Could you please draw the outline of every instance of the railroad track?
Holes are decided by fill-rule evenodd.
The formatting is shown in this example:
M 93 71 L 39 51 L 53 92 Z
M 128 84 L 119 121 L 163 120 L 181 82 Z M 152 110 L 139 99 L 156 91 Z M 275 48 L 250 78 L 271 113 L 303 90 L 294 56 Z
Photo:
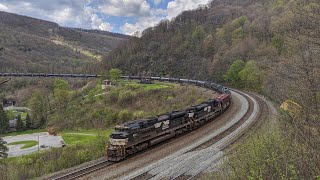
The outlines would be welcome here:
M 263 111 L 259 110 L 256 118 L 253 122 L 249 124 L 247 128 L 248 130 L 255 126 L 261 126 L 262 122 L 263 121 L 258 121 L 258 119 L 263 119 L 265 115 L 270 113 L 269 108 L 265 100 L 261 99 L 259 96 L 252 94 L 250 95 L 254 97 L 254 99 L 256 99 L 259 106 Z M 195 174 L 191 175 L 193 176 L 183 174 L 173 179 L 182 180 L 186 180 L 201 179 L 201 174 L 211 166 L 212 166 L 212 164 L 208 164 Z M 242 138 L 244 138 L 243 137 L 247 131 L 241 131 L 243 132 L 239 133 L 237 137 L 231 141 L 223 145 L 221 150 L 225 151 L 227 149 L 238 140 Z M 214 164 L 217 166 L 218 166 L 216 162 L 220 162 L 218 161 L 222 160 L 223 156 L 222 156 L 218 158 L 212 163 Z M 240 92 L 238 91 L 238 93 L 242 93 Z M 239 125 L 235 125 L 238 126 L 239 128 Z
M 204 171 L 214 164 L 221 160 L 224 156 L 222 152 L 238 139 L 242 137 L 244 133 L 248 131 L 255 123 L 257 118 L 261 116 L 260 108 L 264 106 L 262 102 L 258 100 L 259 98 L 250 96 L 238 91 L 234 90 L 234 94 L 238 94 L 239 98 L 241 99 L 242 105 L 239 111 L 235 114 L 236 118 L 220 129 L 204 138 L 201 139 L 201 142 L 196 142 L 190 146 L 187 147 L 187 151 L 185 148 L 174 153 L 156 162 L 152 162 L 143 170 L 137 168 L 134 172 L 129 172 L 129 174 L 117 174 L 120 176 L 111 176 L 111 179 L 123 177 L 121 179 L 161 179 L 167 177 L 171 179 L 197 179 L 202 173 Z M 170 173 L 170 168 L 163 168 L 161 171 L 156 169 L 168 162 L 173 166 L 171 167 L 178 166 L 174 161 L 170 161 L 170 159 L 177 159 L 185 154 L 191 153 L 190 157 L 186 156 L 183 158 L 197 158 L 197 154 L 191 154 L 196 151 L 204 151 L 209 148 L 209 154 L 216 157 L 208 163 L 202 165 L 199 169 L 195 163 L 188 166 L 190 168 L 185 168 L 171 176 Z M 53 179 L 75 179 L 83 177 L 85 179 L 94 178 L 94 172 L 104 168 L 109 169 L 113 167 L 111 162 L 104 161 L 69 173 Z M 206 156 L 204 156 L 203 161 L 207 161 Z M 190 171 L 195 171 L 191 174 L 190 176 Z M 104 179 L 109 179 L 107 175 Z M 106 167 L 110 166 L 110 168 Z
M 222 152 L 224 150 L 233 143 L 239 138 L 250 128 L 254 121 L 259 115 L 259 111 L 260 105 L 255 99 L 241 92 L 236 92 L 243 96 L 246 100 L 248 104 L 248 108 L 247 108 L 242 112 L 242 116 L 236 121 L 222 131 L 208 139 L 199 143 L 192 147 L 188 150 L 176 156 L 170 157 L 162 162 L 146 170 L 134 175 L 134 174 L 125 177 L 122 179 L 161 179 L 166 177 L 172 179 L 195 179 L 204 171 L 217 162 L 221 160 L 224 156 Z M 175 162 L 179 160 L 179 156 L 183 156 L 182 160 L 186 159 L 190 159 L 192 163 L 187 163 L 186 167 L 181 167 L 181 163 Z M 199 163 L 194 162 L 195 159 L 200 159 L 202 158 L 205 163 L 201 164 L 201 159 Z M 210 162 L 206 159 L 211 157 L 215 157 Z M 166 167 L 165 163 L 173 164 L 171 166 Z M 170 167 L 172 170 L 170 171 Z M 198 152 L 200 153 L 193 153 Z
M 92 165 L 76 170 L 55 178 L 52 178 L 52 180 L 70 180 L 79 178 L 84 176 L 85 175 L 89 174 L 93 172 L 101 169 L 111 165 L 114 163 L 106 160 L 104 161 L 98 162 Z

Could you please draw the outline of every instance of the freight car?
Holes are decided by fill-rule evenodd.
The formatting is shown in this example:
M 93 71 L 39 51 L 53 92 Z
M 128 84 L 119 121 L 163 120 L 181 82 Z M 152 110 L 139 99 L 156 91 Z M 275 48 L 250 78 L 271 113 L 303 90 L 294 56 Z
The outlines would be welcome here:
M 214 99 L 210 99 L 198 105 L 187 108 L 187 109 L 175 111 L 153 117 L 125 123 L 115 127 L 115 131 L 110 136 L 109 140 L 110 142 L 106 149 L 107 157 L 108 161 L 119 161 L 133 154 L 181 134 L 191 131 L 199 127 L 223 113 L 229 106 L 231 101 L 231 94 L 229 89 L 223 86 L 211 82 L 194 80 L 173 78 L 151 77 L 151 79 L 163 81 L 179 82 L 188 83 L 211 89 L 220 92 L 220 96 Z M 138 77 L 134 76 L 130 76 L 129 79 L 137 79 Z M 123 78 L 128 78 L 128 76 L 124 76 Z

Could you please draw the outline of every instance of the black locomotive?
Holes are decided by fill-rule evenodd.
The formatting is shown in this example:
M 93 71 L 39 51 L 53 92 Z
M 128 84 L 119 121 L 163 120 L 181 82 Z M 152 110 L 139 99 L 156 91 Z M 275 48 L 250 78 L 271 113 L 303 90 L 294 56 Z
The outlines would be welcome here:
M 214 99 L 210 99 L 200 104 L 183 110 L 175 111 L 149 118 L 124 123 L 115 127 L 115 131 L 110 136 L 110 143 L 107 149 L 107 159 L 111 161 L 120 161 L 128 156 L 154 145 L 194 129 L 213 119 L 223 113 L 228 107 L 231 101 L 231 94 L 228 88 L 214 83 L 203 81 L 183 79 L 173 78 L 151 77 L 152 80 L 176 82 L 181 83 L 190 83 L 217 91 L 222 94 L 220 96 Z M 123 76 L 123 78 L 130 79 L 140 79 L 140 76 Z

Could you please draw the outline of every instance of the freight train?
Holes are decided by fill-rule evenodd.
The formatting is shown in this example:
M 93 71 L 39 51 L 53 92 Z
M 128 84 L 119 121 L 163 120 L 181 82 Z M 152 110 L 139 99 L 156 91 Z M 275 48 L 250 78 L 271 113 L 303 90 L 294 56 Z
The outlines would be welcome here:
M 219 92 L 221 95 L 214 99 L 210 99 L 198 105 L 189 107 L 183 110 L 177 110 L 153 117 L 124 123 L 124 124 L 115 126 L 115 131 L 110 136 L 109 140 L 110 142 L 106 149 L 107 160 L 116 162 L 122 160 L 131 155 L 176 136 L 193 130 L 199 127 L 223 113 L 229 106 L 231 102 L 231 93 L 229 89 L 221 85 L 212 82 L 195 80 L 174 78 L 155 77 L 151 77 L 152 80 L 192 84 L 213 90 Z M 136 76 L 122 76 L 126 79 L 134 79 L 138 80 L 142 77 Z
M 103 75 L 91 74 L 56 74 L 48 73 L 50 74 L 44 73 L 6 73 L 0 72 L 0 76 L 7 77 L 68 77 L 73 78 L 71 77 L 84 78 L 98 78 L 103 77 Z

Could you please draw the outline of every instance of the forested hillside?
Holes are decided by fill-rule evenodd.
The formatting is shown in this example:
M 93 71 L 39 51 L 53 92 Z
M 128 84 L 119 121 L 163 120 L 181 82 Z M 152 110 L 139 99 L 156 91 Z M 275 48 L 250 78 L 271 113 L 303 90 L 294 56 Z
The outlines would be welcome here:
M 103 65 L 107 68 L 114 67 L 122 69 L 127 74 L 154 75 L 166 76 L 186 77 L 226 82 L 235 87 L 244 88 L 267 94 L 274 98 L 278 103 L 291 97 L 306 106 L 312 105 L 312 109 L 319 109 L 318 100 L 320 85 L 319 59 L 320 29 L 320 8 L 319 1 L 312 0 L 217 0 L 212 2 L 207 6 L 196 9 L 198 10 L 184 12 L 171 21 L 166 20 L 159 23 L 156 27 L 147 29 L 142 33 L 142 37 L 133 39 L 128 43 L 117 49 L 104 58 Z M 301 95 L 305 95 L 304 100 Z
M 117 34 L 95 30 L 86 30 L 61 27 L 58 24 L 46 21 L 19 15 L 4 12 L 0 12 L 0 71 L 38 72 L 94 72 L 96 62 L 100 60 L 101 56 L 105 55 L 120 44 L 126 42 L 129 37 L 124 35 Z
M 114 51 L 104 58 L 103 64 L 105 68 L 119 68 L 128 74 L 152 75 L 193 78 L 216 81 L 229 84 L 229 86 L 258 92 L 264 94 L 279 104 L 288 99 L 298 104 L 301 108 L 297 116 L 281 117 L 278 122 L 279 131 L 275 129 L 271 135 L 269 125 L 263 136 L 251 139 L 239 149 L 239 153 L 235 157 L 236 162 L 228 168 L 232 170 L 235 179 L 246 179 L 251 178 L 256 179 L 313 179 L 320 175 L 320 153 L 320 124 L 319 120 L 320 112 L 320 2 L 316 0 L 214 0 L 209 4 L 196 10 L 183 12 L 171 21 L 167 20 L 162 21 L 155 27 L 147 29 L 142 33 L 142 37 L 133 39 L 128 43 Z M 253 149 L 249 153 L 246 149 Z

